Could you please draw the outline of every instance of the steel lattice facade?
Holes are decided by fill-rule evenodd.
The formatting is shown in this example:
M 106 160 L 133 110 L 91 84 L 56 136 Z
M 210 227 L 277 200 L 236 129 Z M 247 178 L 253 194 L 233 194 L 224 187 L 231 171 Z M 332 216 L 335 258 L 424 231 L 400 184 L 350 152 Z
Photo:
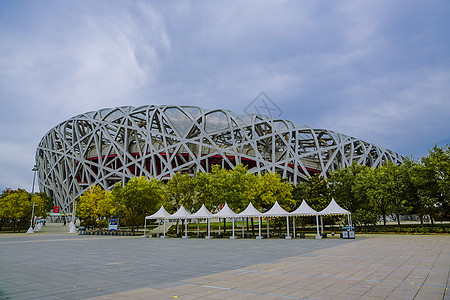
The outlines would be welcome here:
M 36 158 L 40 190 L 52 196 L 63 212 L 71 211 L 71 203 L 91 186 L 98 184 L 105 189 L 111 189 L 116 182 L 125 182 L 135 176 L 155 177 L 161 179 L 169 178 L 177 172 L 193 173 L 200 172 L 208 172 L 213 164 L 220 164 L 226 168 L 232 168 L 241 162 L 252 172 L 276 171 L 293 183 L 305 180 L 315 172 L 326 176 L 331 171 L 349 166 L 353 162 L 375 167 L 386 161 L 402 163 L 402 156 L 391 151 L 346 135 L 323 129 L 314 129 L 307 126 L 298 126 L 287 120 L 275 119 L 253 114 L 238 115 L 228 110 L 207 110 L 192 106 L 150 106 L 134 107 L 126 106 L 81 114 L 59 124 L 50 130 L 42 139 L 37 149 Z

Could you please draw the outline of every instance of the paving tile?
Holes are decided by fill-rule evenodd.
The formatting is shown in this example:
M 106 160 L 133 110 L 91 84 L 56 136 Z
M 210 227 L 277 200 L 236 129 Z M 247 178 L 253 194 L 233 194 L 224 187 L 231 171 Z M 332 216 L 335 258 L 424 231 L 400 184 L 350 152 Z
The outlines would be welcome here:
M 321 240 L 265 240 L 262 248 L 261 241 L 239 240 L 232 243 L 224 240 L 201 240 L 121 238 L 105 237 L 80 237 L 68 235 L 37 235 L 33 236 L 17 235 L 12 238 L 0 235 L 0 264 L 5 271 L 0 274 L 0 298 L 8 296 L 12 298 L 27 299 L 34 295 L 40 298 L 79 299 L 83 298 L 108 299 L 172 299 L 174 295 L 181 299 L 268 299 L 288 297 L 310 297 L 316 299 L 363 299 L 380 298 L 401 299 L 447 297 L 444 293 L 450 265 L 450 236 L 379 236 L 351 241 L 337 239 Z M 33 242 L 33 252 L 25 247 Z

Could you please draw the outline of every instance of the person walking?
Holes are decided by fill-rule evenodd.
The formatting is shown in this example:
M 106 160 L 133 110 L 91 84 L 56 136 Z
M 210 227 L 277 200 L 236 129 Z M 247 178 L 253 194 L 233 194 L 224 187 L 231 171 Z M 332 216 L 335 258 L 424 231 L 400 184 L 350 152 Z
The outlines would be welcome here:
M 64 219 L 63 226 L 66 226 L 66 219 Z

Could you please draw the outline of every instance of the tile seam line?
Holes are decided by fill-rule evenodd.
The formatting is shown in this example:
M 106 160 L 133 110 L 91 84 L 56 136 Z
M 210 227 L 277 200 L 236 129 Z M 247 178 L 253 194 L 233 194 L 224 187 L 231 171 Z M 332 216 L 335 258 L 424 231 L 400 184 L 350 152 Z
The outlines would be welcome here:
M 183 283 L 183 284 L 195 286 L 204 287 L 208 288 L 224 290 L 231 291 L 241 292 L 251 294 L 261 295 L 278 297 L 292 299 L 306 299 L 304 300 L 311 299 L 311 298 L 300 297 L 296 297 L 292 296 L 282 295 L 267 293 L 251 291 L 237 289 L 231 288 L 220 287 L 208 285 L 199 284 L 191 283 Z
M 379 281 L 381 280 L 365 279 L 364 280 L 353 278 L 337 277 L 333 276 L 329 276 L 307 275 L 302 274 L 286 273 L 275 272 L 261 271 L 251 270 L 241 269 L 237 269 L 237 271 L 242 271 L 250 273 L 259 273 L 266 274 L 285 275 L 291 276 L 306 277 L 319 278 L 328 279 L 336 279 L 354 281 L 363 281 L 367 282 L 376 283 L 386 282 L 393 283 L 401 285 L 401 284 L 406 285 L 411 285 L 411 284 L 404 282 L 398 282 L 389 280 L 385 280 Z M 444 288 L 448 288 L 448 284 L 445 286 L 438 285 L 422 284 L 424 286 L 437 287 Z
M 448 291 L 449 282 L 450 278 L 450 270 L 449 268 L 447 275 L 447 280 L 446 284 L 447 286 L 444 290 L 444 291 L 442 299 L 445 299 L 446 297 L 446 296 L 450 295 Z M 442 253 L 442 249 L 444 248 L 441 248 L 441 251 L 439 255 L 443 254 Z M 448 244 L 448 241 L 447 242 Z

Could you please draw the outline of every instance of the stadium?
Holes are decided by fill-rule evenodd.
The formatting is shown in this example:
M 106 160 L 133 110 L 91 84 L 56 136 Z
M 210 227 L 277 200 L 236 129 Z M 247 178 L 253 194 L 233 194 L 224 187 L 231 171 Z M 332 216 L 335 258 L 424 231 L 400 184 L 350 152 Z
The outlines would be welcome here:
M 324 129 L 317 129 L 304 125 L 299 126 L 287 120 L 271 118 L 255 114 L 237 114 L 224 109 L 207 110 L 194 106 L 149 105 L 138 107 L 127 106 L 103 109 L 78 115 L 59 124 L 47 132 L 38 145 L 36 157 L 40 190 L 51 196 L 63 212 L 70 212 L 73 201 L 92 185 L 99 185 L 104 189 L 111 189 L 116 182 L 125 182 L 135 176 L 155 177 L 159 179 L 168 179 L 177 172 L 193 174 L 197 172 L 209 172 L 213 164 L 219 164 L 225 168 L 232 168 L 240 163 L 247 166 L 250 173 L 277 172 L 292 183 L 308 180 L 309 175 L 319 173 L 325 176 L 334 170 L 349 166 L 355 161 L 359 164 L 375 167 L 387 161 L 402 163 L 402 157 L 394 152 L 350 136 Z

